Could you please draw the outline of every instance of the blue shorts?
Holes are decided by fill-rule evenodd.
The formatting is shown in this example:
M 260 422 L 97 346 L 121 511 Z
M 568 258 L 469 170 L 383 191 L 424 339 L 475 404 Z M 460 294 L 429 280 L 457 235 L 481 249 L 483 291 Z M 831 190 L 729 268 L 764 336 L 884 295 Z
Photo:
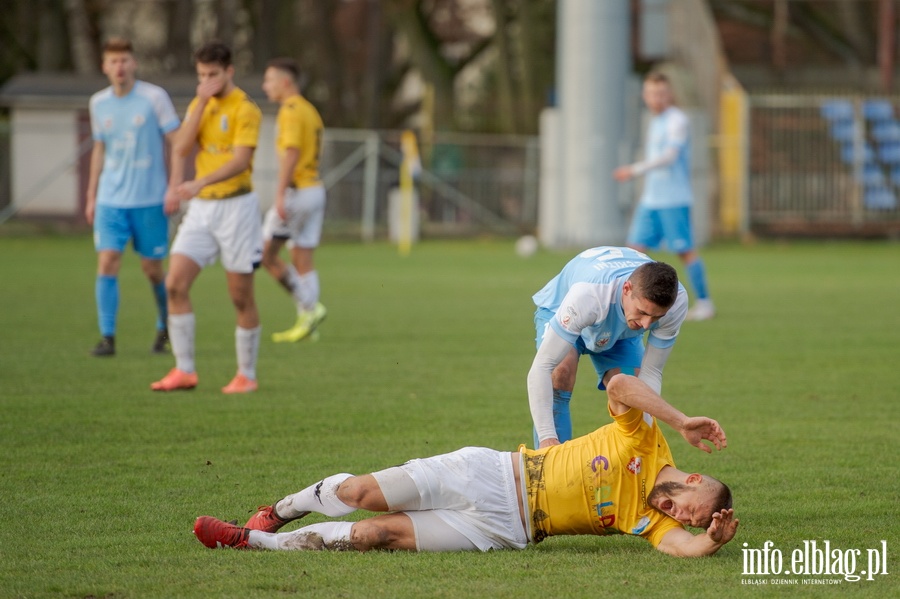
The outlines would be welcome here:
M 585 354 L 589 355 L 598 376 L 598 389 L 605 390 L 603 379 L 606 372 L 615 368 L 620 368 L 625 372 L 631 374 L 641 366 L 644 353 L 643 336 L 638 336 L 617 340 L 607 349 L 602 352 L 591 352 L 587 350 L 582 338 L 579 336 L 576 342 L 575 347 L 579 357 Z M 546 330 L 555 313 L 545 308 L 537 308 L 534 318 L 536 333 L 536 348 L 540 347 Z
M 96 251 L 113 250 L 122 253 L 130 239 L 136 252 L 143 258 L 160 260 L 167 256 L 169 239 L 169 222 L 162 205 L 136 208 L 121 208 L 102 205 L 97 205 L 94 218 L 94 242 Z
M 639 204 L 634 213 L 627 239 L 627 245 L 658 249 L 664 241 L 668 250 L 675 253 L 681 253 L 691 251 L 694 247 L 692 236 L 690 206 L 659 209 L 648 208 Z

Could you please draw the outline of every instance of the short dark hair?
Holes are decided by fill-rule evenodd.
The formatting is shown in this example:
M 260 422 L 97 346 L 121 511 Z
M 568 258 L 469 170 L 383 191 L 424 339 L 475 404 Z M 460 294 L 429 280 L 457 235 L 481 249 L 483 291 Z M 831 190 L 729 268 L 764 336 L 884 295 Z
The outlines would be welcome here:
M 651 71 L 645 78 L 645 82 L 656 83 L 669 84 L 670 82 L 669 78 L 663 73 L 659 71 Z
M 133 47 L 131 41 L 125 38 L 118 36 L 114 36 L 107 39 L 102 48 L 102 53 L 104 54 L 108 52 L 117 53 L 121 53 L 125 52 L 133 54 Z
M 289 57 L 276 57 L 267 62 L 267 68 L 272 68 L 281 71 L 290 76 L 295 84 L 298 84 L 300 79 L 300 70 L 295 60 Z
M 631 281 L 633 290 L 636 295 L 647 300 L 660 307 L 668 309 L 676 302 L 678 291 L 678 280 L 677 273 L 673 267 L 663 262 L 648 262 L 641 265 L 634 270 L 628 280 Z
M 216 41 L 211 41 L 204 44 L 194 52 L 194 62 L 202 64 L 217 64 L 226 68 L 232 65 L 232 56 L 230 48 L 222 42 Z

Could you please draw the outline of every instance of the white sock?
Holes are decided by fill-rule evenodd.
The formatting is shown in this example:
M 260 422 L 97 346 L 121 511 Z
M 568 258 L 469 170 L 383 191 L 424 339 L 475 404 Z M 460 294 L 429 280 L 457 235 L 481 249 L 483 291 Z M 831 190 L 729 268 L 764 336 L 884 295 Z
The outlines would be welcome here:
M 300 276 L 293 264 L 289 263 L 286 266 L 286 278 L 292 297 L 297 308 L 298 314 L 302 309 L 303 302 L 302 285 L 300 280 Z
M 176 360 L 176 367 L 183 372 L 190 373 L 195 372 L 195 317 L 193 313 L 170 314 L 167 320 L 167 324 L 171 347 Z
M 302 307 L 303 310 L 310 311 L 314 309 L 319 300 L 319 279 L 316 269 L 302 275 L 298 275 L 299 279 L 298 307 Z
M 275 504 L 275 511 L 282 518 L 295 518 L 306 512 L 316 512 L 331 517 L 340 517 L 351 513 L 357 509 L 345 504 L 336 497 L 337 486 L 354 475 L 346 473 L 342 473 L 330 476 L 319 482 L 314 484 L 299 492 L 282 499 Z
M 261 325 L 251 329 L 245 329 L 240 327 L 236 327 L 235 336 L 238 371 L 251 380 L 256 380 L 256 366 L 261 334 Z
M 267 533 L 260 531 L 251 531 L 248 538 L 248 545 L 253 548 L 275 550 L 348 550 L 353 548 L 350 542 L 350 538 L 353 522 L 322 522 L 303 527 L 295 531 L 283 533 Z

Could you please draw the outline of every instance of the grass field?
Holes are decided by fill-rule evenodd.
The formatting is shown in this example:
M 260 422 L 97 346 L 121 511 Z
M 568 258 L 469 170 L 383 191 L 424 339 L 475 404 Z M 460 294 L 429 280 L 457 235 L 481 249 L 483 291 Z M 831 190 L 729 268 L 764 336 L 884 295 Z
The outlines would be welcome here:
M 198 390 L 179 394 L 153 394 L 147 386 L 174 365 L 170 357 L 149 355 L 154 315 L 149 292 L 132 254 L 123 265 L 117 357 L 98 360 L 87 355 L 98 337 L 93 295 L 94 254 L 89 236 L 0 237 L 0 597 L 449 597 L 722 597 L 774 595 L 900 597 L 900 543 L 897 427 L 900 422 L 900 245 L 884 243 L 822 243 L 719 245 L 704 250 L 719 315 L 714 321 L 685 324 L 664 376 L 664 397 L 687 413 L 718 418 L 729 437 L 729 449 L 711 456 L 689 447 L 672 431 L 668 436 L 679 468 L 711 473 L 732 485 L 741 526 L 736 540 L 710 559 L 681 560 L 660 554 L 637 537 L 553 538 L 524 551 L 478 554 L 210 552 L 190 534 L 198 514 L 243 519 L 255 509 L 334 471 L 364 472 L 473 444 L 512 450 L 532 434 L 524 381 L 534 351 L 530 296 L 560 269 L 573 252 L 542 252 L 527 261 L 514 256 L 511 241 L 427 242 L 403 259 L 388 245 L 327 244 L 317 255 L 328 316 L 319 342 L 275 346 L 267 335 L 292 324 L 291 302 L 266 274 L 258 275 L 257 293 L 265 335 L 259 358 L 260 391 L 252 396 L 223 396 L 219 390 L 235 372 L 233 315 L 218 266 L 202 273 L 193 294 L 198 322 Z M 839 576 L 743 576 L 744 547 L 758 550 L 771 540 L 789 569 L 791 553 L 812 540 L 843 551 L 862 550 L 855 571 L 866 569 L 866 550 L 887 546 L 887 574 L 850 583 Z M 585 359 L 572 404 L 576 435 L 609 421 L 590 364 Z M 834 585 L 804 585 L 810 579 L 844 581 Z M 767 581 L 765 586 L 746 585 L 747 579 Z

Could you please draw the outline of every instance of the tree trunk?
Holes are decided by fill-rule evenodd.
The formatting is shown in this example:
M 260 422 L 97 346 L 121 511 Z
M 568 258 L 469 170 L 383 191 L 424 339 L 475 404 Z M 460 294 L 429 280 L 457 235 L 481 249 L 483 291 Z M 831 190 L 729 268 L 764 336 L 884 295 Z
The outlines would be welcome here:
M 65 0 L 65 8 L 67 19 L 72 59 L 75 72 L 79 74 L 94 74 L 98 72 L 100 66 L 98 53 L 93 33 L 94 29 L 88 15 L 84 0 Z

